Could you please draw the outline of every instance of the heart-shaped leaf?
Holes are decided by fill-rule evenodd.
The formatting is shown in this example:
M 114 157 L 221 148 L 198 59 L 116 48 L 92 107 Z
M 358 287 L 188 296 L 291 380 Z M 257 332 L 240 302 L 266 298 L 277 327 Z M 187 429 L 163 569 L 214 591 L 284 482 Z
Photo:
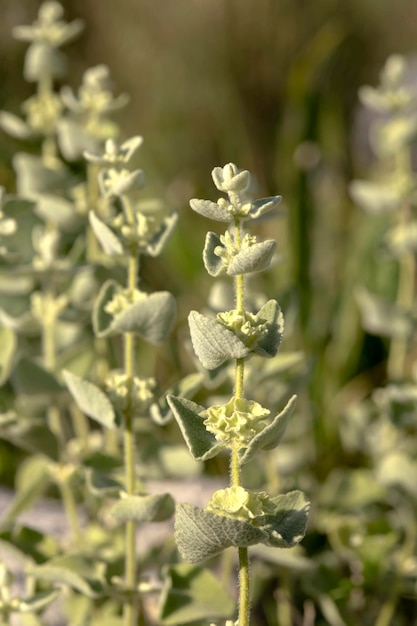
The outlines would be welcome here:
M 110 326 L 111 330 L 123 333 L 131 332 L 137 334 L 150 343 L 157 345 L 165 341 L 172 329 L 175 322 L 176 314 L 176 303 L 174 297 L 168 292 L 156 292 L 149 295 L 144 294 L 144 298 L 132 304 L 118 315 L 114 317 Z
M 224 448 L 224 445 L 218 442 L 213 434 L 208 432 L 203 422 L 205 418 L 200 415 L 205 409 L 201 406 L 185 398 L 177 397 L 171 395 L 167 397 L 167 401 L 177 421 L 185 441 L 192 456 L 197 460 L 204 461 L 216 455 L 220 450 Z
M 197 199 L 190 200 L 190 205 L 193 210 L 199 214 L 205 217 L 212 219 L 216 221 L 225 222 L 232 222 L 234 218 L 232 214 L 225 208 L 209 200 Z
M 130 521 L 134 521 L 138 523 L 164 521 L 172 517 L 175 509 L 175 502 L 170 494 L 165 493 L 163 494 L 138 495 L 122 497 L 111 509 L 111 513 L 118 522 L 123 523 Z
M 113 256 L 122 255 L 124 251 L 122 243 L 120 241 L 113 231 L 101 220 L 98 217 L 93 211 L 89 211 L 89 222 L 102 248 L 106 255 Z
M 273 514 L 263 516 L 257 518 L 257 522 L 262 530 L 267 533 L 269 538 L 265 543 L 268 545 L 281 548 L 288 548 L 292 547 L 301 541 L 305 535 L 307 524 L 310 504 L 303 492 L 299 491 L 293 491 L 286 494 L 280 495 L 271 499 L 275 506 L 275 510 Z
M 278 303 L 274 300 L 270 300 L 264 304 L 256 316 L 258 319 L 263 320 L 267 323 L 267 333 L 259 339 L 255 349 L 255 353 L 261 356 L 272 357 L 276 355 L 284 333 L 284 318 Z
M 250 351 L 240 339 L 230 330 L 215 320 L 207 317 L 193 310 L 188 317 L 192 344 L 195 353 L 203 366 L 207 369 L 211 370 L 219 366 L 226 360 L 232 358 L 242 358 L 248 355 Z
M 272 422 L 268 425 L 254 437 L 247 448 L 241 450 L 240 463 L 245 464 L 254 457 L 259 450 L 264 449 L 273 449 L 279 444 L 285 432 L 288 423 L 294 409 L 297 397 L 293 395 L 288 402 L 282 411 L 274 418 Z
M 220 553 L 225 549 L 232 546 L 239 547 L 246 547 L 268 541 L 268 534 L 261 529 L 248 522 L 205 511 L 189 504 L 180 503 L 176 505 L 175 539 L 179 551 L 184 560 L 193 563 L 201 561 Z
M 68 371 L 64 371 L 63 376 L 67 386 L 76 403 L 84 413 L 99 423 L 107 428 L 112 429 L 116 428 L 117 424 L 115 411 L 110 401 L 101 389 L 92 383 L 83 379 Z

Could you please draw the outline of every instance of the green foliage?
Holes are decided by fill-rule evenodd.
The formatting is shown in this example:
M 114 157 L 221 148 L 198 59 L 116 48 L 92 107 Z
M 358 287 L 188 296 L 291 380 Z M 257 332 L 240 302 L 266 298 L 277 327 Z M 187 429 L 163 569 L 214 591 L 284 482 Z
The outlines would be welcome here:
M 255 12 L 249 1 L 168 5 L 162 10 L 170 27 L 160 39 L 159 24 L 145 0 L 128 0 L 125 8 L 141 15 L 125 23 L 120 47 L 120 28 L 125 12 L 109 5 L 97 21 L 97 43 L 103 31 L 112 70 L 94 60 L 96 45 L 83 49 L 93 66 L 82 74 L 79 86 L 65 84 L 67 67 L 79 74 L 79 47 L 69 46 L 82 31 L 82 20 L 67 21 L 58 2 L 43 2 L 33 23 L 12 30 L 20 43 L 6 48 L 2 91 L 5 111 L 0 112 L 0 128 L 5 132 L 0 194 L 0 475 L 15 487 L 6 497 L 0 522 L 0 624 L 47 626 L 60 615 L 73 626 L 182 626 L 247 626 L 250 595 L 251 626 L 340 625 L 407 626 L 416 620 L 416 408 L 415 323 L 416 180 L 415 171 L 416 105 L 413 61 L 395 54 L 388 59 L 377 86 L 361 87 L 358 106 L 351 107 L 358 82 L 376 75 L 373 63 L 388 47 L 413 48 L 411 28 L 395 29 L 404 14 L 411 25 L 417 9 L 355 3 L 346 10 L 320 3 L 261 3 Z M 251 164 L 254 176 L 232 164 L 214 168 L 212 179 L 222 199 L 204 200 L 209 164 L 229 157 Z M 19 74 L 14 63 L 25 46 L 24 75 L 32 91 L 18 109 Z M 116 88 L 121 65 L 134 105 Z M 233 551 L 238 553 L 239 584 L 233 571 Z M 90 24 L 91 6 L 77 7 Z M 307 528 L 308 503 L 302 487 L 314 504 Z M 207 234 L 201 217 L 214 220 Z M 196 563 L 210 558 L 209 568 L 180 562 Z M 127 139 L 117 119 L 135 135 Z M 146 197 L 148 188 L 167 198 Z M 189 310 L 190 339 L 183 327 Z M 285 201 L 271 193 L 282 188 Z M 237 592 L 240 617 L 235 621 Z

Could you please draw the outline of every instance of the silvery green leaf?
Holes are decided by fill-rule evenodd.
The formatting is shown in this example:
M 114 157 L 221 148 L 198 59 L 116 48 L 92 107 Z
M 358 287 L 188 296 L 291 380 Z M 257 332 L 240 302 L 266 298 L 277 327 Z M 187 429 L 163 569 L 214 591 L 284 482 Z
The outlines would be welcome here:
M 31 128 L 20 118 L 15 115 L 5 111 L 0 111 L 0 127 L 9 135 L 13 137 L 18 139 L 25 140 L 30 139 L 35 136 Z
M 249 213 L 248 218 L 256 219 L 266 214 L 266 213 L 276 209 L 281 202 L 282 196 L 278 195 L 264 198 L 252 201 L 252 206 Z
M 362 209 L 371 214 L 379 214 L 388 213 L 394 211 L 398 208 L 401 198 L 399 192 L 394 187 L 374 182 L 367 181 L 355 180 L 350 184 L 349 189 L 350 194 L 354 202 Z
M 102 110 L 106 113 L 112 113 L 118 111 L 126 106 L 130 102 L 130 98 L 129 94 L 121 93 L 110 101 L 104 106 Z M 128 160 L 131 159 L 129 155 Z M 125 144 L 122 144 L 122 148 L 123 146 Z
M 240 170 L 234 163 L 229 163 L 222 167 L 215 167 L 212 171 L 212 178 L 215 185 L 221 191 L 238 193 L 246 191 L 250 184 L 251 178 L 250 172 L 247 170 Z
M 246 274 L 253 273 L 265 270 L 269 267 L 276 247 L 276 242 L 273 240 L 266 240 L 266 241 L 255 244 L 238 252 L 232 259 L 229 264 L 227 271 L 229 275 L 234 276 L 242 274 Z
M 189 562 L 194 563 L 210 558 L 220 553 L 227 548 L 232 546 L 239 547 L 248 547 L 255 544 L 268 541 L 268 534 L 262 529 L 255 526 L 248 522 L 212 513 L 184 503 L 178 503 L 176 507 L 175 532 L 174 537 L 179 551 L 183 559 Z
M 170 494 L 166 493 L 162 494 L 123 496 L 111 509 L 112 516 L 120 523 L 124 523 L 128 521 L 135 521 L 136 523 L 164 521 L 172 517 L 175 509 L 175 502 Z
M 254 352 L 260 356 L 271 357 L 275 356 L 281 343 L 284 331 L 284 318 L 279 305 L 275 300 L 270 300 L 262 306 L 256 317 L 267 322 L 267 333 L 259 339 Z
M 59 148 L 62 154 L 67 161 L 74 161 L 82 158 L 84 151 L 93 152 L 99 149 L 100 145 L 97 139 L 86 132 L 78 122 L 70 117 L 63 117 L 58 121 L 57 134 Z
M 62 192 L 62 188 L 66 188 L 73 180 L 70 171 L 65 167 L 54 169 L 45 166 L 41 158 L 33 154 L 21 153 L 16 153 L 13 158 L 13 165 L 16 172 L 17 180 L 17 193 L 25 198 L 36 199 L 39 194 L 47 192 Z
M 115 256 L 122 255 L 124 252 L 123 245 L 113 231 L 91 210 L 89 213 L 89 222 L 105 254 L 109 256 Z
M 44 193 L 39 196 L 35 208 L 35 213 L 45 221 L 57 224 L 62 230 L 73 230 L 79 220 L 72 203 L 61 196 Z
M 361 288 L 356 291 L 356 297 L 361 315 L 363 327 L 371 334 L 389 337 L 409 337 L 413 330 L 413 324 L 410 315 L 400 309 L 394 304 L 368 292 L 365 288 Z
M 127 163 L 131 160 L 132 157 L 139 148 L 143 143 L 143 136 L 134 136 L 123 143 L 120 147 L 120 151 L 124 158 L 124 162 Z
M 113 169 L 111 177 L 108 170 L 104 169 L 99 171 L 98 179 L 101 192 L 105 197 L 114 196 L 121 196 L 126 195 L 143 187 L 145 179 L 143 170 L 137 170 L 127 173 L 126 169 L 119 172 Z
M 117 427 L 115 411 L 110 401 L 101 389 L 92 383 L 83 379 L 71 372 L 64 370 L 63 375 L 66 384 L 78 407 L 87 415 L 99 423 L 107 428 L 112 429 Z
M 95 335 L 99 337 L 104 337 L 111 333 L 111 325 L 113 320 L 113 316 L 105 310 L 106 306 L 122 288 L 115 280 L 111 279 L 103 283 L 94 304 L 92 314 L 92 324 Z
M 226 209 L 213 202 L 208 200 L 198 199 L 191 199 L 189 204 L 192 209 L 199 214 L 205 217 L 212 219 L 216 221 L 225 222 L 232 222 L 234 218 L 232 214 Z
M 146 246 L 145 251 L 146 254 L 152 257 L 158 256 L 162 251 L 167 241 L 171 235 L 176 225 L 178 218 L 177 212 L 173 211 L 169 216 L 164 219 L 162 223 L 161 228 L 148 245 Z
M 76 19 L 71 22 L 65 24 L 65 29 L 62 29 L 61 36 L 60 34 L 59 40 L 56 41 L 55 45 L 60 46 L 60 47 L 72 41 L 83 31 L 84 27 L 84 23 L 82 19 Z
M 400 224 L 391 228 L 385 237 L 385 240 L 389 250 L 394 256 L 402 256 L 404 253 L 417 251 L 417 223 L 416 221 L 406 224 Z
M 61 32 L 59 39 L 54 44 L 60 47 L 70 42 L 76 38 L 82 32 L 84 28 L 84 21 L 80 19 L 76 19 L 71 22 L 65 24 L 65 28 Z
M 288 423 L 296 403 L 296 396 L 293 395 L 284 408 L 267 426 L 254 437 L 247 448 L 241 450 L 240 459 L 240 464 L 245 464 L 254 457 L 259 450 L 264 449 L 273 449 L 279 444 L 285 432 Z
M 42 79 L 42 76 L 49 75 L 55 78 L 60 78 L 66 75 L 67 64 L 65 55 L 59 50 L 51 46 L 47 43 L 39 42 L 34 42 L 29 47 L 25 55 L 24 68 L 24 78 L 29 82 L 36 82 Z
M 292 547 L 301 541 L 305 535 L 307 524 L 310 505 L 304 494 L 300 491 L 293 491 L 288 493 L 271 499 L 275 506 L 274 513 L 256 518 L 257 523 L 262 530 L 268 534 L 268 540 L 262 542 L 272 546 L 282 548 L 288 548 Z
M 191 454 L 196 460 L 204 461 L 215 456 L 220 451 L 224 448 L 224 445 L 218 442 L 213 434 L 208 431 L 203 423 L 205 418 L 200 415 L 206 409 L 188 399 L 169 395 L 167 401 L 178 424 L 184 439 Z
M 112 330 L 123 333 L 131 332 L 139 335 L 147 341 L 153 344 L 159 344 L 165 341 L 172 329 L 176 318 L 176 303 L 174 297 L 168 292 L 155 292 L 149 295 L 144 294 L 144 298 L 139 301 L 132 304 L 121 313 L 115 316 L 111 325 Z
M 34 229 L 38 226 L 42 224 L 41 220 L 34 212 L 35 204 L 31 201 L 15 198 L 8 196 L 2 209 L 5 216 L 16 220 L 18 227 L 17 231 L 13 234 L 8 236 L 7 244 L 18 256 L 19 261 L 23 264 L 30 264 L 33 256 L 33 241 L 32 234 Z M 17 285 L 15 279 L 13 279 L 13 286 Z M 11 269 L 9 265 L 8 272 Z
M 207 369 L 211 370 L 219 366 L 228 359 L 235 358 L 242 358 L 248 355 L 250 351 L 240 339 L 230 330 L 215 320 L 207 317 L 195 311 L 191 311 L 188 318 L 191 338 L 194 351 L 203 366 Z
M 203 260 L 205 268 L 210 275 L 216 277 L 222 274 L 226 273 L 226 266 L 223 262 L 222 258 L 214 252 L 217 247 L 221 247 L 226 250 L 225 246 L 222 243 L 219 236 L 213 232 L 208 232 L 206 236 L 204 249 L 203 252 Z
M 207 619 L 221 618 L 225 619 L 231 616 L 234 610 L 234 602 L 230 597 L 222 582 L 216 578 L 214 574 L 206 568 L 201 568 L 185 563 L 180 563 L 173 566 L 167 567 L 163 579 L 163 587 L 160 599 L 160 618 L 162 626 L 174 626 L 199 623 L 207 623 Z

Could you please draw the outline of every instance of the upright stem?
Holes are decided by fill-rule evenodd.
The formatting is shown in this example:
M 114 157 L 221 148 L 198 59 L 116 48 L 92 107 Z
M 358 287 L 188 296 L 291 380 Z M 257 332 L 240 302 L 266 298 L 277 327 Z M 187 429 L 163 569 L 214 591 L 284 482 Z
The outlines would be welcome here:
M 235 296 L 236 310 L 243 315 L 244 311 L 245 281 L 244 283 L 245 276 L 241 274 L 236 276 L 235 281 Z M 239 358 L 236 360 L 235 381 L 235 397 L 239 398 L 243 397 L 244 375 L 244 358 Z M 236 220 L 235 225 L 235 240 L 236 246 L 239 250 L 241 243 L 241 226 L 239 220 Z
M 57 149 L 56 138 L 54 132 L 49 132 L 45 137 L 42 143 L 42 159 L 45 166 L 49 167 L 53 167 L 56 165 L 57 155 Z M 40 77 L 37 87 L 39 98 L 47 100 L 53 93 L 53 77 L 47 73 Z
M 239 626 L 249 626 L 250 620 L 250 585 L 248 548 L 244 547 L 238 547 L 239 565 L 239 613 L 238 622 Z M 236 358 L 235 377 L 235 387 L 234 392 L 235 398 L 242 398 L 244 394 L 244 358 Z M 244 275 L 242 274 L 235 277 L 235 294 L 236 310 L 243 315 L 245 309 L 244 304 L 245 288 Z M 232 448 L 231 461 L 231 474 L 232 486 L 240 486 L 239 446 L 237 442 Z M 239 219 L 235 219 L 235 243 L 238 250 L 241 246 L 242 234 L 242 227 Z
M 399 276 L 396 303 L 401 312 L 407 313 L 412 311 L 414 299 L 415 284 L 415 261 L 414 252 L 410 251 L 405 251 L 399 260 Z M 395 337 L 391 340 L 387 366 L 388 378 L 391 380 L 399 380 L 405 377 L 406 371 L 406 359 L 409 337 Z M 410 174 L 410 155 L 408 150 L 403 150 L 398 153 L 397 158 L 397 169 L 400 175 L 406 176 Z M 400 224 L 405 230 L 410 221 L 410 207 L 409 202 L 405 200 L 401 208 Z
M 134 373 L 135 345 L 133 333 L 124 333 L 124 370 L 127 377 L 128 393 L 128 402 L 124 417 L 124 451 L 125 473 L 125 487 L 128 495 L 135 495 L 135 460 L 132 393 Z M 136 526 L 134 521 L 127 521 L 125 528 L 125 580 L 126 586 L 129 591 L 129 597 L 124 607 L 124 620 L 125 626 L 137 626 L 137 610 L 138 604 L 136 594 Z M 138 255 L 136 250 L 132 250 L 129 257 L 128 270 L 128 290 L 133 294 L 136 288 L 138 271 Z
M 238 622 L 239 626 L 250 626 L 250 608 L 249 567 L 248 548 L 244 547 L 238 547 L 239 557 L 239 618 Z

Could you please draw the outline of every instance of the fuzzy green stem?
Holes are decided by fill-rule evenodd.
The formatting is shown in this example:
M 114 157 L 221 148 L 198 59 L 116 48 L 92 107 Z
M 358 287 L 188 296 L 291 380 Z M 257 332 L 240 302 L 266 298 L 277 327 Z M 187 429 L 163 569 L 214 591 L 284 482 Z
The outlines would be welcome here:
M 244 379 L 244 358 L 239 358 L 241 359 L 236 359 L 235 374 L 235 389 L 234 394 L 237 399 L 243 397 Z
M 125 473 L 125 487 L 128 495 L 135 495 L 135 459 L 132 396 L 133 379 L 135 372 L 134 366 L 135 358 L 135 339 L 133 333 L 124 333 L 124 370 L 127 377 L 128 393 L 128 402 L 124 417 L 124 451 Z M 136 626 L 137 622 L 138 603 L 136 596 L 136 525 L 134 521 L 127 521 L 125 528 L 125 579 L 126 587 L 130 592 L 129 597 L 124 607 L 124 626 Z M 132 250 L 129 256 L 128 269 L 128 289 L 132 294 L 136 288 L 138 271 L 138 256 L 136 250 Z
M 54 166 L 57 158 L 57 148 L 55 134 L 51 133 L 46 135 L 42 143 L 42 148 L 41 146 L 43 164 L 47 167 Z M 47 73 L 41 76 L 38 82 L 37 88 L 38 94 L 40 98 L 48 98 L 53 92 L 53 77 Z
M 40 96 L 52 94 L 53 90 L 53 80 L 52 75 L 46 72 L 41 75 L 37 84 L 37 91 Z
M 231 453 L 230 468 L 231 482 L 232 486 L 236 487 L 240 486 L 240 474 L 239 453 L 238 455 L 239 450 L 239 446 L 237 442 L 233 442 Z
M 250 601 L 249 580 L 250 582 L 249 573 L 249 567 L 248 548 L 244 547 L 238 547 L 239 559 L 239 618 L 238 622 L 239 626 L 250 626 Z
M 244 313 L 245 279 L 244 274 L 238 274 L 235 279 L 235 292 L 236 310 L 240 313 Z M 236 248 L 239 250 L 241 246 L 242 236 L 242 227 L 241 223 L 239 219 L 235 219 L 235 240 Z
M 236 309 L 240 314 L 244 314 L 245 300 L 245 277 L 242 273 L 235 277 L 235 295 Z M 244 375 L 244 358 L 240 358 L 236 360 L 235 381 L 235 397 L 239 398 L 243 397 Z M 242 237 L 242 229 L 240 220 L 236 219 L 235 222 L 235 241 L 237 249 L 240 249 Z
M 239 626 L 249 626 L 250 620 L 250 592 L 249 563 L 248 548 L 244 547 L 238 547 L 239 565 L 239 616 L 238 620 Z M 245 308 L 245 276 L 241 274 L 235 277 L 235 297 L 236 309 L 240 314 L 244 314 Z M 242 398 L 244 395 L 244 358 L 236 358 L 235 377 L 235 385 L 234 394 L 236 398 Z M 232 447 L 231 462 L 231 476 L 232 486 L 240 486 L 239 445 L 237 441 Z M 235 223 L 235 242 L 237 249 L 240 249 L 242 238 L 242 228 L 240 220 L 236 218 Z

